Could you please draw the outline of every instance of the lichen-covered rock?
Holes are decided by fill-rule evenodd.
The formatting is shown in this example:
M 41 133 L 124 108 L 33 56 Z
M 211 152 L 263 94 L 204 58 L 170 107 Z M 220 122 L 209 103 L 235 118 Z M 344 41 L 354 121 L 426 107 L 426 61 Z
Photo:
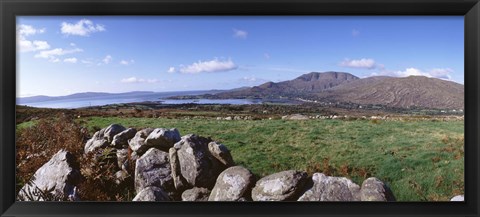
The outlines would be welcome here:
M 395 198 L 390 188 L 384 183 L 378 179 L 374 177 L 370 177 L 363 182 L 362 185 L 360 192 L 360 197 L 362 201 L 395 201 Z
M 138 131 L 132 139 L 130 139 L 129 144 L 130 149 L 136 154 L 134 155 L 140 156 L 146 152 L 149 148 L 143 147 L 145 142 L 145 140 L 153 130 L 152 128 L 145 128 L 145 129 Z
M 185 179 L 191 186 L 200 187 L 205 187 L 211 189 L 215 183 L 216 178 L 221 171 L 219 163 L 208 151 L 208 144 L 212 140 L 192 134 L 183 137 L 174 147 L 177 149 L 177 154 L 179 161 L 182 175 Z
M 173 147 L 169 149 L 169 156 L 171 167 L 172 174 L 170 175 L 172 176 L 175 188 L 177 191 L 181 191 L 186 188 L 188 184 L 184 178 L 181 174 L 181 170 L 180 165 L 177 154 L 177 150 Z
M 149 135 L 145 140 L 144 144 L 147 148 L 154 147 L 161 150 L 166 151 L 167 151 L 176 143 L 181 139 L 179 131 L 175 128 L 169 129 L 159 128 L 155 128 Z
M 264 177 L 256 182 L 256 186 L 252 189 L 252 199 L 255 201 L 285 201 L 296 200 L 301 192 L 307 180 L 307 173 L 300 171 L 290 170 L 277 173 Z
M 104 133 L 104 139 L 108 141 L 110 144 L 113 140 L 113 137 L 121 132 L 126 130 L 126 128 L 118 124 L 112 124 L 105 128 Z
M 360 199 L 359 195 L 360 187 L 354 183 L 350 180 L 344 177 L 335 177 L 327 176 L 321 173 L 316 173 L 312 175 L 313 186 L 304 193 L 297 201 L 359 201 Z
M 74 156 L 69 152 L 62 150 L 60 150 L 46 163 L 38 169 L 28 183 L 23 186 L 17 195 L 17 199 L 23 201 L 42 201 L 51 200 L 60 201 L 67 200 L 70 198 L 78 198 L 75 190 L 81 179 L 78 163 L 75 160 Z
M 222 164 L 227 168 L 233 166 L 234 164 L 234 162 L 229 150 L 227 148 L 225 145 L 217 143 L 218 142 L 210 142 L 208 145 L 208 149 L 211 155 L 214 157 Z
M 208 201 L 238 201 L 240 198 L 245 197 L 249 198 L 252 188 L 255 183 L 255 178 L 253 174 L 247 169 L 243 167 L 239 166 L 235 166 L 227 169 L 222 172 L 218 177 L 215 185 L 209 197 Z
M 108 146 L 109 144 L 109 142 L 105 139 L 104 138 L 104 133 L 105 129 L 101 129 L 101 130 L 96 132 L 91 139 L 88 140 L 85 145 L 84 149 L 84 153 L 87 154 L 100 148 L 104 148 Z
M 152 186 L 151 187 L 147 187 L 143 189 L 134 197 L 133 201 L 169 201 L 171 200 L 167 193 L 161 188 Z
M 167 153 L 157 149 L 151 148 L 141 157 L 136 161 L 135 174 L 135 189 L 137 193 L 143 189 L 147 187 L 152 186 L 161 187 L 164 191 L 169 192 L 175 191 L 173 180 L 171 176 L 171 168 Z
M 194 187 L 194 188 L 186 190 L 181 194 L 182 201 L 208 201 L 208 198 L 211 192 L 210 190 L 206 188 L 202 188 Z
M 111 143 L 112 146 L 119 149 L 127 148 L 128 146 L 128 140 L 134 137 L 137 131 L 136 130 L 132 128 L 129 128 L 117 134 L 113 137 L 113 141 Z

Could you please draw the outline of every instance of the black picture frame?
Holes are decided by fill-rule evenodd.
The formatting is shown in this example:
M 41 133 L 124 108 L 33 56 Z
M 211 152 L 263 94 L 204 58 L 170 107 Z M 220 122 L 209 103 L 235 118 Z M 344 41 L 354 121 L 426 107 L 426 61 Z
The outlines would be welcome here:
M 480 154 L 478 146 L 480 134 L 479 108 L 480 98 L 480 46 L 480 0 L 274 0 L 138 0 L 106 0 L 102 1 L 84 0 L 0 0 L 0 64 L 1 68 L 0 79 L 0 103 L 1 107 L 0 118 L 0 216 L 447 216 L 452 217 L 479 216 L 479 159 Z M 394 203 L 312 202 L 305 203 L 295 202 L 174 202 L 163 203 L 101 202 L 15 202 L 15 149 L 16 45 L 16 28 L 15 17 L 30 15 L 400 15 L 461 15 L 465 17 L 465 196 L 465 202 L 398 202 Z

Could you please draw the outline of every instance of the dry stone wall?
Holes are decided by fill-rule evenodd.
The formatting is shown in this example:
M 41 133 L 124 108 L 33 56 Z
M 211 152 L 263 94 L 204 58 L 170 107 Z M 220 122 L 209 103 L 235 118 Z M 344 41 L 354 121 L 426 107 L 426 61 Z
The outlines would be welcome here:
M 133 183 L 136 193 L 133 201 L 395 201 L 394 195 L 385 183 L 374 177 L 366 179 L 361 186 L 344 177 L 335 177 L 327 176 L 321 173 L 316 173 L 309 177 L 306 172 L 293 170 L 283 171 L 258 179 L 249 169 L 236 165 L 232 156 L 226 146 L 208 138 L 193 134 L 186 135 L 182 137 L 177 129 L 149 128 L 138 130 L 131 128 L 126 128 L 117 124 L 113 124 L 98 131 L 86 143 L 84 147 L 85 154 L 94 153 L 101 153 L 106 149 L 113 149 L 112 155 L 107 159 L 112 160 L 117 166 L 118 171 L 114 173 L 119 184 L 130 177 L 134 179 Z M 29 183 L 23 187 L 18 196 L 18 200 L 41 200 L 37 197 L 29 197 L 24 193 L 36 189 L 54 189 L 55 196 L 62 199 L 81 200 L 76 193 L 77 186 L 81 180 L 80 170 L 74 163 L 73 155 L 65 151 L 60 151 L 48 162 L 39 169 Z M 135 169 L 134 174 L 128 174 L 127 168 L 129 167 L 127 159 L 135 159 Z

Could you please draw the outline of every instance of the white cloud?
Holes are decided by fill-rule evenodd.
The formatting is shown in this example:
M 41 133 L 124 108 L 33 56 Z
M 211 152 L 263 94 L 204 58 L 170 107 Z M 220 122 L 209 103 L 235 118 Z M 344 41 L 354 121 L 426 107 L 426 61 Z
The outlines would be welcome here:
M 372 59 L 363 58 L 361 59 L 353 59 L 355 60 L 346 59 L 340 63 L 340 66 L 354 68 L 373 69 L 376 67 L 375 61 Z
M 171 73 L 175 73 L 176 71 L 175 67 L 169 67 L 168 71 L 166 72 Z
M 21 24 L 17 26 L 17 34 L 21 35 L 22 36 L 27 36 L 31 35 L 40 34 L 45 32 L 45 28 L 39 29 L 34 28 L 33 26 Z
M 42 50 L 49 49 L 50 47 L 50 45 L 45 41 L 34 41 L 33 44 L 35 46 L 36 50 Z
M 248 35 L 248 32 L 244 30 L 234 29 L 233 30 L 233 37 L 237 38 L 246 39 Z
M 143 79 L 135 77 L 128 77 L 130 78 L 125 78 L 120 81 L 122 83 L 157 83 L 160 82 L 156 79 Z
M 450 72 L 451 73 L 455 72 L 452 69 L 448 68 L 437 68 L 425 71 L 415 68 L 411 67 L 406 69 L 402 71 L 397 71 L 393 72 L 394 77 L 395 76 L 401 77 L 416 76 L 424 76 L 432 78 L 437 78 L 447 80 L 451 80 Z
M 111 55 L 107 55 L 102 61 L 103 62 L 106 64 L 109 64 L 112 60 L 113 59 Z
M 101 32 L 106 30 L 104 26 L 104 25 L 99 24 L 95 24 L 91 21 L 86 19 L 83 19 L 74 24 L 72 23 L 63 22 L 61 25 L 61 33 L 67 35 L 68 35 L 88 36 L 92 33 L 97 32 Z
M 61 62 L 60 61 L 60 59 L 58 58 L 52 58 L 48 61 L 55 63 Z
M 65 50 L 61 48 L 55 48 L 57 49 L 47 50 L 41 51 L 34 56 L 36 58 L 41 58 L 50 59 L 50 60 L 54 59 L 58 56 L 62 56 L 68 54 L 80 52 L 81 52 L 84 50 L 77 48 L 69 50 Z
M 355 37 L 359 35 L 360 33 L 360 31 L 356 29 L 353 29 L 352 32 L 352 36 Z
M 260 78 L 258 78 L 254 76 L 246 76 L 240 79 L 240 80 L 244 82 L 251 83 L 263 83 L 267 81 L 267 80 Z
M 28 52 L 42 50 L 49 49 L 50 47 L 50 45 L 45 41 L 32 41 L 34 42 L 24 39 L 26 38 L 19 38 L 18 45 L 19 51 L 22 52 Z
M 63 60 L 64 62 L 71 63 L 77 63 L 78 59 L 77 61 L 77 58 L 67 58 Z
M 38 41 L 40 40 L 31 41 L 27 39 L 27 36 L 44 33 L 46 29 L 37 29 L 29 25 L 25 25 L 24 24 L 17 26 L 17 48 L 18 48 L 20 52 L 29 52 L 48 49 L 50 48 L 50 45 L 45 41 Z
M 208 61 L 199 61 L 187 66 L 180 66 L 179 72 L 181 73 L 188 74 L 195 74 L 207 72 L 222 72 L 234 70 L 238 68 L 235 64 L 231 59 L 225 60 L 223 61 L 216 58 L 215 59 Z
M 451 73 L 455 72 L 452 69 L 448 68 L 436 68 L 431 70 L 430 70 L 429 74 L 433 77 L 442 79 L 446 79 L 451 80 L 450 72 Z
M 121 59 L 120 64 L 125 65 L 129 65 L 135 63 L 135 61 L 133 60 L 127 61 L 129 60 L 122 60 Z
M 77 45 L 74 43 L 70 43 L 70 46 L 75 47 Z

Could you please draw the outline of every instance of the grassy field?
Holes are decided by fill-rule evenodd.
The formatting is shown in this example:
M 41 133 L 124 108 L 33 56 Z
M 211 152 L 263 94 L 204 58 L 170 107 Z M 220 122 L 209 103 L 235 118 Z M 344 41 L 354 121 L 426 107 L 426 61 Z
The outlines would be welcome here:
M 128 127 L 134 127 L 138 129 L 149 127 L 177 128 L 183 136 L 192 133 L 213 139 L 223 143 L 230 149 L 236 163 L 246 167 L 260 177 L 284 170 L 295 169 L 306 171 L 311 174 L 315 172 L 322 172 L 329 175 L 349 177 L 359 184 L 366 178 L 374 176 L 388 183 L 399 201 L 435 201 L 448 200 L 455 195 L 463 194 L 464 190 L 464 125 L 463 121 L 451 121 L 445 122 L 429 120 L 402 121 L 358 120 L 353 121 L 331 120 L 307 120 L 303 121 L 285 120 L 228 121 L 224 120 L 202 119 L 134 118 L 103 117 L 80 118 L 93 134 L 95 128 L 103 128 L 113 123 L 118 123 Z

